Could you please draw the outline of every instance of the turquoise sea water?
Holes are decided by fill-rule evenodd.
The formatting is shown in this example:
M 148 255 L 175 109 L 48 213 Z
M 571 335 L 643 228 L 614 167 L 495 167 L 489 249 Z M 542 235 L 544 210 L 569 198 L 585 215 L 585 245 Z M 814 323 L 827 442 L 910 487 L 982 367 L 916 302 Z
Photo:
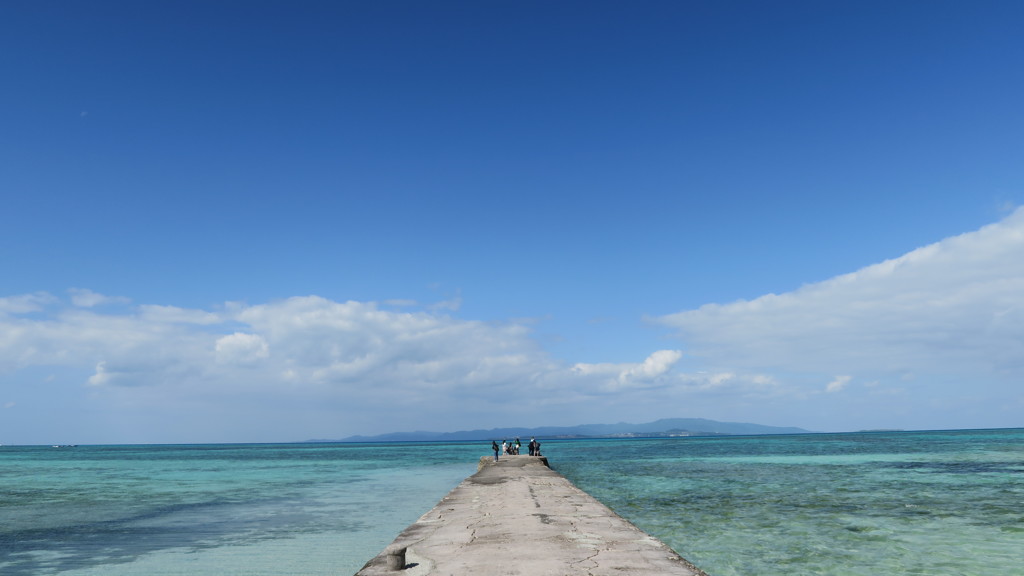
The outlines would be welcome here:
M 544 450 L 553 467 L 635 524 L 658 537 L 713 576 L 929 574 L 934 575 L 1008 575 L 1024 573 L 1024 430 L 971 431 L 626 440 L 545 441 Z M 478 458 L 489 453 L 489 442 L 460 444 L 321 444 L 157 446 L 0 447 L 0 573 L 5 576 L 66 575 L 350 575 L 475 469 Z
M 464 478 L 476 471 L 480 445 L 455 446 L 286 444 L 258 445 L 0 447 L 0 573 L 4 576 L 50 575 L 87 576 L 345 575 L 352 574 Z
M 982 431 L 878 433 L 658 440 L 625 442 L 611 441 L 582 443 L 557 459 L 559 472 L 646 531 L 654 535 L 713 576 L 754 575 L 1009 575 L 1024 574 L 1024 430 L 988 430 Z

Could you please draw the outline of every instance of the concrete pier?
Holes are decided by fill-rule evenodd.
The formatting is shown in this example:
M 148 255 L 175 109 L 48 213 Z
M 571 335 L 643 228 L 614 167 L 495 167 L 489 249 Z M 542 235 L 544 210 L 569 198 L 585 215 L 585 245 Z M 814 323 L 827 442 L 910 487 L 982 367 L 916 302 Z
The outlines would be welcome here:
M 640 530 L 548 467 L 546 458 L 527 456 L 502 456 L 498 463 L 490 456 L 481 459 L 477 473 L 464 480 L 432 509 L 403 531 L 392 544 L 365 565 L 355 576 L 564 576 L 577 574 L 591 576 L 707 576 L 660 541 Z

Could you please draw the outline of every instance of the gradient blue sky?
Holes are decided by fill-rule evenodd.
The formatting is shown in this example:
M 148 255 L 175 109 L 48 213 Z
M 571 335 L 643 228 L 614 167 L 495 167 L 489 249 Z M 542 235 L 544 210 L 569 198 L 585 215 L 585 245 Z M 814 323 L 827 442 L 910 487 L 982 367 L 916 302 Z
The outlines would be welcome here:
M 418 429 L 441 430 L 702 417 L 834 431 L 873 429 L 1024 426 L 1024 181 L 1024 4 L 1017 2 L 522 2 L 25 1 L 0 3 L 0 443 L 65 443 L 285 441 Z

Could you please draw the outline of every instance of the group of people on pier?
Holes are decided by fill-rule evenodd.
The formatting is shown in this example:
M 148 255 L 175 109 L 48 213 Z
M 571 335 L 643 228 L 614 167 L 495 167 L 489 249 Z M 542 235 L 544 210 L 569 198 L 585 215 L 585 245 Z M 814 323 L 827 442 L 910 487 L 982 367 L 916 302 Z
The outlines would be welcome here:
M 495 461 L 499 461 L 499 454 L 516 455 L 520 455 L 521 442 L 519 438 L 515 438 L 514 442 L 508 442 L 503 440 L 500 447 L 496 441 L 492 441 L 492 449 L 495 455 Z M 528 448 L 530 456 L 540 456 L 540 443 L 535 438 L 531 438 Z

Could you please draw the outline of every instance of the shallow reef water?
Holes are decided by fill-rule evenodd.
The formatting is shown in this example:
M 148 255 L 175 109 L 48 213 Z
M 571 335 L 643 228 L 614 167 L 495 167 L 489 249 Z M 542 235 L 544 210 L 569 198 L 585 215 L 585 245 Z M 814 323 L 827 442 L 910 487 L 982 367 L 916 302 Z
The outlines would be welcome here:
M 542 447 L 553 468 L 714 576 L 921 574 L 967 575 L 1016 574 L 1024 563 L 1024 430 L 955 431 L 636 439 L 547 440 Z M 475 469 L 479 457 L 489 455 L 490 441 L 471 443 L 322 444 L 32 447 L 0 447 L 0 575 L 122 576 L 289 575 L 352 574 Z

